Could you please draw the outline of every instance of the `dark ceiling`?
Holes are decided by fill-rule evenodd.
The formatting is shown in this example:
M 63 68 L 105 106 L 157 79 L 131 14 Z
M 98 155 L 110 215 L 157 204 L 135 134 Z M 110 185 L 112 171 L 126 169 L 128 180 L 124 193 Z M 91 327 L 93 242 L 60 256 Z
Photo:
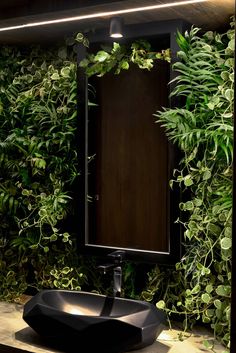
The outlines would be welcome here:
M 0 0 L 0 19 L 4 19 L 9 18 L 23 16 L 39 14 L 56 11 L 70 10 L 79 8 L 84 7 L 95 6 L 103 4 L 107 4 L 117 2 L 117 0 L 67 0 L 10 0 Z
M 51 19 L 90 14 L 100 12 L 113 11 L 141 6 L 153 5 L 167 3 L 172 3 L 179 0 L 109 0 L 39 0 L 0 0 L 0 27 L 12 26 L 24 23 L 35 22 Z M 207 30 L 223 28 L 228 24 L 230 16 L 235 13 L 234 5 L 234 0 L 208 0 L 201 3 L 159 9 L 122 15 L 126 25 L 140 23 L 155 22 L 164 20 L 181 19 L 186 20 L 190 23 Z M 43 26 L 4 32 L 0 32 L 0 43 L 18 44 L 25 43 L 53 42 L 62 39 L 66 36 L 73 34 L 79 31 L 95 30 L 101 28 L 108 28 L 110 17 L 101 17 L 96 19 L 78 21 L 61 24 Z

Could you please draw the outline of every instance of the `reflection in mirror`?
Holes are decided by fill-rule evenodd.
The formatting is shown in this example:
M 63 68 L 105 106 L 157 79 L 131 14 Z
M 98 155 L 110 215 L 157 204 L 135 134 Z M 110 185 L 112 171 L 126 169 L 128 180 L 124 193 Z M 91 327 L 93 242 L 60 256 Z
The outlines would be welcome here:
M 127 258 L 134 259 L 141 258 L 145 261 L 152 261 L 169 262 L 178 260 L 180 256 L 180 237 L 173 234 L 180 234 L 180 227 L 174 223 L 178 216 L 178 205 L 179 193 L 170 189 L 169 184 L 174 168 L 178 166 L 178 152 L 167 138 L 164 130 L 160 124 L 156 124 L 153 114 L 170 104 L 169 98 L 170 88 L 168 83 L 173 76 L 167 57 L 168 48 L 172 47 L 172 52 L 176 52 L 176 43 L 173 35 L 177 28 L 181 30 L 186 25 L 180 21 L 168 22 L 163 35 L 163 22 L 159 29 L 162 34 L 158 34 L 158 26 L 144 26 L 144 33 L 142 37 L 135 37 L 135 27 L 128 38 L 124 39 L 119 50 L 124 51 L 123 47 L 133 48 L 135 42 L 142 41 L 149 47 L 150 58 L 155 57 L 152 68 L 145 69 L 140 67 L 133 62 L 123 61 L 123 69 L 117 71 L 108 69 L 97 76 L 91 75 L 87 89 L 91 92 L 91 87 L 94 94 L 92 100 L 96 105 L 87 109 L 86 134 L 86 189 L 88 198 L 85 207 L 84 245 L 86 250 L 95 254 L 108 253 L 112 248 L 129 250 Z M 109 55 L 100 48 L 111 46 L 111 42 L 100 43 L 92 42 L 89 49 L 94 55 L 92 60 L 101 59 L 97 64 L 103 63 Z M 89 68 L 89 73 L 93 72 L 95 65 Z
M 90 165 L 89 188 L 88 192 L 94 201 L 89 203 L 89 219 L 90 229 L 89 238 L 92 243 L 99 245 L 167 252 L 169 248 L 167 233 L 168 197 L 168 142 L 164 132 L 159 125 L 154 124 L 153 112 L 167 105 L 168 91 L 167 87 L 169 67 L 167 63 L 158 63 L 151 71 L 143 70 L 133 66 L 128 71 L 124 71 L 117 75 L 110 73 L 96 80 L 97 106 L 94 110 L 93 114 L 89 114 L 90 133 L 89 142 L 90 155 L 96 155 Z

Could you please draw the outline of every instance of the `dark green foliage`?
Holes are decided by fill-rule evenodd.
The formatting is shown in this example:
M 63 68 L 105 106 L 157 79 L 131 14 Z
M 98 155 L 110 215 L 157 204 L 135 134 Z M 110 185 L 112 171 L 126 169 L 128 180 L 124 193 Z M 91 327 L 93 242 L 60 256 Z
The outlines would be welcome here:
M 78 168 L 76 146 L 77 97 L 76 62 L 75 54 L 71 53 L 65 48 L 49 51 L 37 48 L 31 48 L 24 52 L 15 48 L 3 47 L 0 53 L 0 165 L 1 170 L 0 181 L 0 213 L 1 217 L 0 234 L 0 244 L 1 248 L 0 263 L 1 272 L 0 277 L 0 297 L 9 299 L 25 291 L 27 287 L 27 281 L 38 288 L 43 287 L 50 287 L 80 289 L 80 284 L 85 281 L 85 277 L 74 263 L 76 258 L 74 236 L 72 227 L 67 226 L 73 218 L 74 211 L 73 196 L 73 189 L 79 175 Z
M 176 220 L 183 224 L 185 240 L 185 255 L 176 266 L 176 270 L 173 274 L 172 282 L 179 285 L 168 285 L 163 299 L 157 303 L 157 307 L 164 308 L 169 315 L 174 314 L 184 315 L 186 328 L 191 323 L 198 321 L 209 324 L 213 329 L 216 335 L 225 345 L 229 347 L 231 275 L 232 213 L 232 176 L 233 142 L 234 54 L 234 31 L 232 23 L 232 28 L 222 35 L 208 31 L 202 36 L 198 36 L 199 28 L 193 28 L 183 36 L 179 32 L 177 39 L 180 49 L 178 55 L 181 60 L 172 66 L 179 74 L 176 80 L 176 87 L 172 95 L 185 98 L 185 105 L 181 108 L 165 109 L 155 114 L 161 124 L 166 130 L 167 134 L 172 141 L 178 144 L 184 155 L 179 168 L 174 173 L 174 178 L 171 182 L 171 188 L 177 183 L 183 191 L 188 190 L 188 200 L 179 204 L 185 220 L 187 215 L 187 221 Z
M 164 60 L 170 63 L 170 49 L 163 50 L 159 52 L 152 51 L 150 43 L 145 40 L 137 40 L 129 46 L 122 44 L 114 42 L 112 47 L 107 47 L 100 50 L 95 54 L 89 54 L 80 64 L 81 67 L 85 68 L 88 77 L 95 75 L 100 77 L 104 75 L 109 72 L 113 72 L 115 74 L 119 74 L 123 70 L 128 70 L 131 64 L 135 64 L 141 69 L 145 69 L 149 70 L 153 68 L 155 61 L 160 60 Z M 80 41 L 83 43 L 85 38 L 81 35 Z
M 76 148 L 77 93 L 76 86 L 76 67 L 74 54 L 64 47 L 57 50 L 28 49 L 25 53 L 14 48 L 2 47 L 0 54 L 0 211 L 1 218 L 0 233 L 0 297 L 10 301 L 27 290 L 28 286 L 37 287 L 79 289 L 81 285 L 90 290 L 111 293 L 110 282 L 106 282 L 94 271 L 95 259 L 83 260 L 76 255 L 75 242 L 76 227 L 70 227 L 76 208 L 73 191 L 79 178 Z M 229 346 L 229 333 L 231 261 L 232 173 L 233 135 L 234 31 L 230 30 L 222 35 L 210 31 L 200 37 L 198 28 L 193 28 L 189 33 L 177 35 L 180 61 L 173 66 L 179 74 L 176 80 L 176 88 L 172 95 L 184 98 L 185 104 L 181 109 L 164 109 L 156 114 L 157 119 L 165 128 L 170 139 L 178 144 L 184 155 L 179 170 L 175 171 L 171 187 L 178 185 L 188 195 L 188 199 L 179 205 L 185 220 L 179 219 L 185 231 L 185 254 L 174 270 L 165 268 L 149 266 L 146 286 L 140 280 L 147 267 L 131 263 L 124 263 L 123 296 L 155 302 L 168 313 L 170 318 L 183 317 L 185 328 L 198 321 L 210 325 L 224 344 Z M 154 58 L 170 61 L 169 52 L 151 53 L 147 42 L 138 42 L 128 49 L 114 43 L 113 48 L 105 49 L 90 57 L 82 64 L 87 70 L 89 76 L 96 74 L 101 76 L 110 71 L 118 74 L 123 69 L 128 69 L 130 62 L 135 63 L 141 68 L 151 69 Z M 80 33 L 75 40 L 89 46 L 86 40 Z

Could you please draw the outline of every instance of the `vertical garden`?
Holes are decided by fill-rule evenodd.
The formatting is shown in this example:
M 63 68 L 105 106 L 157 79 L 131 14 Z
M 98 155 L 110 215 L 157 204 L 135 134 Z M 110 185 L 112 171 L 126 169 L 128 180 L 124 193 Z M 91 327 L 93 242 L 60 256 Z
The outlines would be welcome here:
M 57 48 L 53 50 L 45 48 L 32 48 L 27 50 L 9 47 L 2 47 L 1 51 L 0 64 L 1 80 L 0 99 L 1 149 L 0 210 L 1 216 L 0 239 L 1 248 L 0 259 L 0 268 L 1 298 L 10 299 L 25 291 L 28 285 L 35 288 L 48 287 L 63 287 L 73 289 L 79 289 L 84 279 L 79 269 L 73 264 L 75 247 L 72 230 L 70 224 L 75 212 L 73 201 L 73 194 L 74 184 L 78 177 L 78 169 L 76 145 L 77 105 L 76 54 L 66 48 Z
M 234 51 L 235 39 L 234 22 L 229 30 L 223 34 L 208 32 L 200 37 L 198 28 L 194 28 L 183 36 L 178 34 L 177 39 L 180 49 L 178 53 L 180 61 L 175 64 L 173 68 L 177 71 L 176 88 L 171 94 L 178 97 L 182 97 L 184 103 L 181 108 L 165 109 L 155 115 L 160 123 L 165 127 L 168 137 L 177 144 L 183 153 L 183 157 L 178 169 L 174 170 L 174 177 L 169 184 L 172 188 L 176 182 L 182 191 L 183 199 L 179 206 L 182 216 L 176 221 L 181 223 L 184 229 L 185 251 L 182 259 L 176 266 L 175 278 L 176 286 L 170 285 L 166 292 L 165 297 L 156 305 L 166 309 L 169 314 L 178 314 L 185 316 L 185 320 L 198 321 L 209 324 L 219 339 L 229 347 L 230 303 L 231 286 L 232 206 L 233 121 L 234 107 Z M 206 347 L 211 348 L 212 344 L 206 342 Z M 178 291 L 181 286 L 183 291 Z
M 78 255 L 79 251 L 76 247 L 77 227 L 76 186 L 80 181 L 77 153 L 77 122 L 79 118 L 77 110 L 77 74 L 76 54 L 72 46 L 53 48 L 18 48 L 5 46 L 0 49 L 0 213 L 1 217 L 0 232 L 0 300 L 16 300 L 24 293 L 32 293 L 43 288 L 63 288 L 75 290 L 87 288 L 103 292 L 110 291 Z M 182 151 L 182 160 L 170 183 L 170 187 L 180 188 L 183 196 L 180 206 L 181 214 L 178 220 L 184 229 L 184 256 L 173 270 L 156 266 L 150 267 L 142 286 L 135 286 L 135 280 L 138 276 L 137 264 L 127 263 L 124 267 L 124 295 L 153 302 L 168 313 L 170 319 L 184 321 L 186 327 L 197 322 L 205 324 L 212 328 L 219 339 L 227 346 L 229 341 L 231 262 L 233 123 L 234 76 L 234 23 L 224 34 L 209 32 L 202 34 L 199 29 L 194 27 L 183 35 L 177 34 L 176 38 L 180 49 L 178 53 L 179 61 L 172 66 L 177 73 L 175 90 L 171 94 L 181 98 L 182 106 L 170 109 L 164 106 L 160 112 L 154 112 L 153 129 L 157 128 L 155 122 L 163 126 L 168 136 Z M 116 68 L 116 75 L 122 70 L 128 70 L 130 62 L 138 64 L 139 68 L 151 70 L 153 61 L 159 59 L 169 60 L 169 52 L 153 53 L 148 43 L 140 41 L 128 49 L 116 44 L 108 51 L 102 51 L 86 59 L 83 64 L 90 75 L 102 75 Z M 78 36 L 78 40 L 84 40 L 83 36 Z M 210 349 L 211 344 L 206 342 Z

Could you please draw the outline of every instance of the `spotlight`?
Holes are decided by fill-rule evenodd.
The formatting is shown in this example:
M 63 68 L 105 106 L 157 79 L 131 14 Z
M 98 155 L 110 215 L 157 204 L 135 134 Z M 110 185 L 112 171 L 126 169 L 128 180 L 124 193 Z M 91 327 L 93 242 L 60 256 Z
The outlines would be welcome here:
M 112 17 L 110 21 L 110 29 L 109 31 L 110 37 L 115 38 L 122 38 L 123 36 L 123 19 L 120 17 Z

